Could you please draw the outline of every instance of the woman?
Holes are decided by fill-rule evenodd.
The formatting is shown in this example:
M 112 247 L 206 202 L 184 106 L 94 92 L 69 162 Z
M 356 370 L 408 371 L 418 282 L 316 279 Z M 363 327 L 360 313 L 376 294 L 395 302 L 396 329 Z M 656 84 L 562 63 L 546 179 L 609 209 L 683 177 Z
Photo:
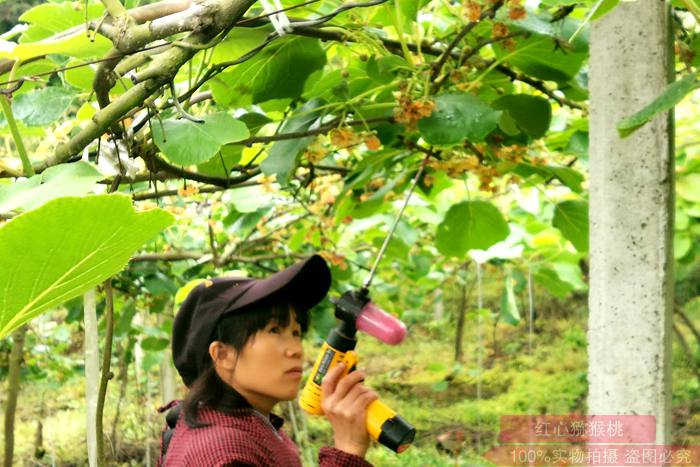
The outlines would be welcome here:
M 303 358 L 302 337 L 308 328 L 309 310 L 325 296 L 330 286 L 330 271 L 322 257 L 315 255 L 266 279 L 217 278 L 204 282 L 193 289 L 183 303 L 174 321 L 172 342 L 175 365 L 190 391 L 183 402 L 174 401 L 159 410 L 171 408 L 170 423 L 175 429 L 164 429 L 158 466 L 300 466 L 299 449 L 281 428 L 285 420 L 271 412 L 277 402 L 295 399 L 300 386 Z M 319 466 L 372 466 L 363 458 L 371 441 L 365 425 L 365 411 L 368 404 L 377 398 L 377 394 L 362 384 L 364 373 L 355 371 L 341 379 L 343 366 L 335 366 L 324 378 L 322 385 L 322 408 L 334 431 L 334 447 L 324 446 L 319 450 Z

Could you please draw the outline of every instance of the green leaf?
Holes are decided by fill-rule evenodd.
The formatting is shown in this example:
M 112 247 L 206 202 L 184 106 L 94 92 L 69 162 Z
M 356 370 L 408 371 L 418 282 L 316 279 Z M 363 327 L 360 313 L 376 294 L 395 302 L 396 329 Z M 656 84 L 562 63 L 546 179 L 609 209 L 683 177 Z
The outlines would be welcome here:
M 174 221 L 174 216 L 160 208 L 136 213 L 129 195 L 114 194 L 83 197 L 64 197 L 49 202 L 39 208 L 15 217 L 0 228 L 0 325 L 0 339 L 46 310 L 55 307 L 97 285 L 122 270 L 137 249 Z
M 553 176 L 573 191 L 579 194 L 583 189 L 582 184 L 584 177 L 581 173 L 571 168 L 551 165 L 545 166 L 540 166 L 523 163 L 520 163 L 513 171 L 519 175 L 525 177 L 535 174 L 539 175 L 544 180 Z
M 678 260 L 681 259 L 688 254 L 692 247 L 692 240 L 688 232 L 676 232 L 674 235 L 674 259 Z
M 416 24 L 418 16 L 418 11 L 429 2 L 426 0 L 392 0 L 375 9 L 376 13 L 371 18 L 373 23 L 384 25 L 392 25 L 396 27 L 399 23 L 406 33 L 410 33 L 414 24 Z
M 19 17 L 19 21 L 30 24 L 29 28 L 22 35 L 21 42 L 32 42 L 47 38 L 51 35 L 65 31 L 75 26 L 85 24 L 86 16 L 88 20 L 96 19 L 104 14 L 104 6 L 98 3 L 81 2 L 77 3 L 63 2 L 65 3 L 46 3 L 40 4 L 26 11 Z M 85 7 L 87 3 L 87 16 Z M 85 35 L 84 30 L 81 34 Z
M 0 186 L 0 212 L 6 212 L 18 209 L 25 210 L 31 210 L 53 199 L 64 196 L 82 195 L 91 191 L 96 182 L 105 178 L 92 164 L 84 161 L 79 161 L 74 163 L 66 163 L 51 167 L 40 174 L 35 175 L 28 179 L 4 186 Z
M 700 173 L 692 173 L 679 177 L 676 183 L 676 191 L 679 197 L 688 201 L 695 202 L 700 202 Z
M 418 128 L 422 137 L 430 144 L 441 145 L 448 145 L 459 144 L 465 139 L 475 142 L 483 140 L 498 124 L 501 115 L 500 111 L 495 110 L 477 97 L 464 93 L 447 93 L 435 97 L 436 109 L 429 117 L 421 119 L 418 123 Z
M 439 251 L 446 256 L 463 257 L 470 249 L 479 249 L 486 250 L 491 246 L 505 239 L 510 234 L 510 229 L 499 210 L 490 203 L 483 201 L 466 201 L 451 206 L 443 220 L 438 226 L 436 236 L 436 245 Z
M 269 26 L 255 28 L 234 28 L 227 34 L 225 39 L 215 46 L 213 51 L 211 61 L 214 66 L 221 63 L 236 60 L 258 46 L 265 41 L 266 37 L 272 30 Z
M 18 45 L 12 42 L 4 42 L 3 46 L 0 50 L 0 58 L 15 59 L 19 59 L 25 61 L 50 54 L 64 55 L 76 58 L 82 58 L 101 57 L 112 47 L 112 43 L 106 38 L 98 34 L 93 40 L 87 37 L 84 30 L 77 29 L 75 32 L 67 35 L 61 35 L 54 39 L 46 39 L 36 42 L 25 42 Z
M 200 173 L 216 177 L 227 178 L 231 171 L 232 167 L 239 163 L 242 155 L 243 147 L 244 146 L 232 144 L 225 144 L 220 147 L 220 149 L 215 156 L 208 161 L 197 166 L 197 172 Z
M 273 121 L 265 115 L 259 113 L 253 112 L 240 115 L 239 119 L 245 123 L 249 130 L 251 134 L 255 134 L 265 125 Z
M 569 295 L 573 289 L 573 286 L 567 282 L 563 281 L 559 276 L 556 271 L 548 268 L 542 268 L 536 272 L 533 276 L 536 282 L 540 284 L 550 293 L 556 297 L 563 298 Z
M 565 83 L 574 78 L 587 57 L 587 53 L 579 52 L 563 51 L 552 38 L 533 36 L 525 39 L 517 40 L 514 50 L 505 49 L 501 44 L 494 44 L 494 51 L 498 59 L 516 67 L 529 76 L 543 80 L 561 82 Z
M 596 2 L 597 7 L 591 17 L 591 20 L 595 20 L 599 19 L 611 11 L 619 4 L 620 0 L 600 0 Z
M 695 74 L 691 74 L 669 85 L 658 98 L 633 115 L 621 121 L 617 126 L 618 132 L 623 139 L 630 135 L 657 115 L 669 111 L 674 107 L 687 95 L 699 87 L 700 87 L 700 82 Z
M 65 113 L 73 98 L 73 92 L 61 87 L 51 86 L 19 95 L 14 98 L 12 104 L 13 112 L 16 119 L 22 121 L 28 126 L 44 126 L 53 123 Z
M 75 66 L 75 68 L 70 68 L 64 72 L 64 79 L 70 85 L 82 90 L 92 91 L 93 87 L 93 81 L 95 77 L 95 72 L 96 66 L 91 64 L 86 64 L 84 60 L 72 59 L 66 65 L 66 67 L 71 67 Z
M 168 347 L 169 343 L 170 343 L 168 339 L 164 338 L 160 338 L 151 336 L 143 339 L 140 343 L 142 349 L 148 351 L 159 351 L 163 350 Z
M 558 204 L 555 208 L 552 224 L 555 228 L 559 229 L 563 236 L 571 242 L 578 251 L 583 252 L 588 251 L 588 243 L 589 239 L 588 226 L 588 203 L 584 201 L 565 201 Z
M 514 119 L 520 129 L 529 136 L 534 139 L 544 136 L 549 128 L 552 117 L 552 109 L 549 101 L 541 97 L 522 94 L 516 94 L 503 97 L 491 103 L 495 109 L 506 111 L 508 115 Z
M 373 80 L 369 78 L 367 72 L 363 69 L 356 67 L 350 67 L 346 68 L 333 70 L 323 75 L 311 88 L 308 92 L 308 95 L 321 98 L 330 102 L 345 101 L 358 95 L 366 91 L 372 86 L 378 85 Z
M 135 303 L 133 299 L 129 299 L 123 306 L 116 325 L 114 330 L 115 336 L 119 336 L 123 335 L 127 333 L 131 327 L 131 323 L 134 316 L 136 312 L 136 308 Z
M 520 316 L 514 291 L 512 275 L 511 271 L 507 269 L 504 287 L 501 297 L 501 304 L 500 317 L 505 322 L 512 325 L 517 325 L 520 320 Z
M 56 63 L 48 59 L 37 59 L 21 65 L 14 73 L 15 79 L 32 76 L 53 71 L 56 67 Z M 28 80 L 23 83 L 21 87 L 13 93 L 13 97 L 25 93 L 37 88 L 42 88 L 46 86 L 40 80 L 34 81 Z M 10 79 L 10 71 L 1 75 L 0 74 L 0 79 L 3 83 Z M 0 116 L 4 120 L 4 116 Z
M 212 80 L 212 89 L 216 102 L 222 105 L 238 105 L 263 102 L 273 99 L 300 97 L 306 80 L 315 70 L 322 69 L 326 62 L 326 56 L 317 39 L 297 36 L 288 36 L 265 49 L 253 58 L 235 67 L 233 71 L 222 73 Z
M 204 123 L 199 123 L 186 119 L 170 119 L 163 121 L 163 125 L 153 124 L 153 140 L 171 162 L 184 166 L 204 163 L 217 154 L 222 145 L 239 141 L 248 137 L 249 133 L 245 124 L 226 113 L 217 113 L 204 116 Z
M 373 56 L 368 59 L 366 67 L 366 73 L 368 77 L 382 84 L 386 84 L 392 81 L 395 77 L 399 70 L 404 69 L 410 70 L 411 69 L 405 59 L 396 55 L 389 55 L 376 58 Z
M 586 27 L 586 23 L 568 16 L 562 19 L 556 21 L 552 21 L 552 15 L 546 12 L 533 10 L 528 8 L 527 16 L 523 19 L 515 21 L 511 20 L 506 21 L 506 24 L 511 25 L 515 28 L 543 36 L 550 37 L 559 41 L 567 47 L 573 47 L 573 51 L 578 52 L 588 52 L 588 31 L 587 27 L 582 35 L 578 29 Z
M 313 139 L 312 137 L 299 138 L 275 142 L 270 149 L 268 155 L 260 164 L 260 168 L 264 174 L 269 175 L 275 174 L 278 182 L 281 186 L 286 186 L 291 176 L 298 165 L 299 157 L 302 151 Z M 316 109 L 321 106 L 326 102 L 321 99 L 316 98 L 311 100 L 298 109 L 283 125 L 280 130 L 280 134 L 303 131 L 310 129 L 317 121 L 321 115 L 321 111 Z

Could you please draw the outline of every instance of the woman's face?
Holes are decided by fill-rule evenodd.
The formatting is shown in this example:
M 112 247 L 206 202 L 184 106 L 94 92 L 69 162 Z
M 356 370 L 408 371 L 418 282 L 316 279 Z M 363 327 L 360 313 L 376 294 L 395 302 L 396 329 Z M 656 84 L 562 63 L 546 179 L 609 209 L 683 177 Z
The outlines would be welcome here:
M 290 369 L 302 366 L 303 354 L 301 327 L 296 320 L 296 315 L 293 311 L 290 323 L 284 328 L 275 322 L 268 323 L 266 327 L 251 337 L 237 356 L 234 348 L 225 344 L 225 351 L 219 355 L 219 360 L 215 359 L 217 371 L 220 377 L 240 393 L 257 409 L 267 414 L 277 402 L 284 400 L 293 400 L 298 393 L 301 377 L 301 372 L 288 373 Z

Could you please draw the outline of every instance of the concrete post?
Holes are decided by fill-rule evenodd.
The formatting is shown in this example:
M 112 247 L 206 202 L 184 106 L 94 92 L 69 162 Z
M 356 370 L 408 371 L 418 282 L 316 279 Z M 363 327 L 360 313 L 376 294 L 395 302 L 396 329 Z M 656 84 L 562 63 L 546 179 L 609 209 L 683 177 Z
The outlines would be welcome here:
M 673 160 L 673 115 L 661 115 L 629 137 L 621 141 L 616 130 L 619 121 L 639 110 L 659 95 L 669 82 L 673 59 L 670 36 L 668 4 L 663 0 L 637 0 L 632 2 L 623 2 L 611 13 L 593 24 L 591 34 L 590 83 L 590 279 L 588 344 L 589 362 L 589 384 L 588 409 L 590 415 L 656 415 L 656 444 L 670 444 L 671 412 L 671 352 L 673 289 L 673 262 L 672 245 L 674 193 Z

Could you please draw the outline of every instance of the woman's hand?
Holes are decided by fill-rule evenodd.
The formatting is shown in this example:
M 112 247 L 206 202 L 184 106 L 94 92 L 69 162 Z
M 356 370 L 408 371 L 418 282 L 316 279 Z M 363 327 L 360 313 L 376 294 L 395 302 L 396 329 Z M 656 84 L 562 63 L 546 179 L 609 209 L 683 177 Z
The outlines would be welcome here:
M 325 375 L 322 384 L 322 399 L 321 408 L 333 427 L 335 444 L 336 448 L 359 456 L 364 457 L 371 440 L 366 427 L 366 408 L 374 400 L 378 398 L 378 394 L 363 384 L 365 374 L 361 371 L 353 371 L 341 379 L 341 375 L 346 366 L 342 362 Z

